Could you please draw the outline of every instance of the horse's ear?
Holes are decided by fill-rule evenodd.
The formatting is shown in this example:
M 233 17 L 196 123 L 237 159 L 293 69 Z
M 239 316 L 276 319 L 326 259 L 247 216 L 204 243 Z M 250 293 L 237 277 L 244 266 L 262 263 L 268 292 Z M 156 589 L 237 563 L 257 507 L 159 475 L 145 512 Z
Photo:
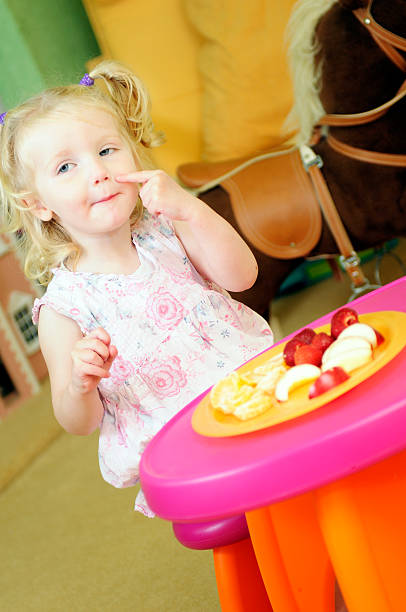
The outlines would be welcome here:
M 359 8 L 363 8 L 367 7 L 368 3 L 368 0 L 338 0 L 338 3 L 346 9 L 350 10 L 354 10 Z

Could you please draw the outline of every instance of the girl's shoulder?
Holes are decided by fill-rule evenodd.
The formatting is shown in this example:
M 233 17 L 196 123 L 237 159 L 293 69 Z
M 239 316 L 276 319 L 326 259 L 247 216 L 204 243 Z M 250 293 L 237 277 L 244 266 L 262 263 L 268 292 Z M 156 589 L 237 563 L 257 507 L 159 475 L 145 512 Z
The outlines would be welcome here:
M 33 322 L 37 325 L 39 318 L 39 314 L 40 310 L 43 305 L 49 306 L 61 314 L 70 316 L 73 308 L 77 299 L 77 290 L 83 289 L 81 278 L 76 275 L 63 266 L 52 270 L 53 276 L 44 293 L 40 298 L 35 299 L 33 306 L 32 313 Z

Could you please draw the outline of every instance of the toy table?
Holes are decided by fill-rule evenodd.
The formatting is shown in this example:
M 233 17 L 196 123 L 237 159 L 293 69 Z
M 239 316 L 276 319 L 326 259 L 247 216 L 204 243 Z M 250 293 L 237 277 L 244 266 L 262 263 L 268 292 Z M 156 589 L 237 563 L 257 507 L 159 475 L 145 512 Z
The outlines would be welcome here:
M 401 611 L 405 610 L 406 594 L 403 589 L 406 566 L 406 379 L 406 348 L 401 353 L 375 374 L 344 395 L 308 414 L 279 425 L 255 432 L 234 437 L 212 438 L 197 434 L 191 427 L 191 416 L 201 396 L 186 407 L 167 424 L 148 445 L 141 462 L 141 484 L 150 507 L 162 518 L 176 522 L 199 522 L 246 513 L 251 538 L 269 598 L 275 612 L 326 612 L 332 609 L 331 596 L 335 574 L 350 612 L 378 612 Z M 393 310 L 406 311 L 406 276 L 350 303 L 360 313 Z M 310 325 L 316 327 L 328 322 L 329 314 Z

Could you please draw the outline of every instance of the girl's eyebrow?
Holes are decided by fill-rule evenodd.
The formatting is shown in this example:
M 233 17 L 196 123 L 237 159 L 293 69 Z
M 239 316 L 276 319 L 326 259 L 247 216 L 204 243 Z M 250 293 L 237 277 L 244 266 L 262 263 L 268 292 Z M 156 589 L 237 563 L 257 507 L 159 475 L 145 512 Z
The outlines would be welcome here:
M 49 159 L 49 161 L 45 164 L 45 168 L 48 169 L 51 165 L 51 167 L 55 165 L 62 159 L 69 156 L 71 152 L 70 151 L 69 149 L 64 149 L 60 151 L 59 151 Z

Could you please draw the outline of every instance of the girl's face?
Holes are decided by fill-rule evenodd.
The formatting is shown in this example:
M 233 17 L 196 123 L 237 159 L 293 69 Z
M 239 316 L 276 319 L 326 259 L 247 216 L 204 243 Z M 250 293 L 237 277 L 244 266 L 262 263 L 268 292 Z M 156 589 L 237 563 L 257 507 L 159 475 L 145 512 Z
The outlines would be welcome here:
M 39 122 L 29 129 L 22 143 L 22 158 L 33 169 L 33 197 L 27 202 L 34 205 L 34 213 L 44 221 L 54 218 L 64 227 L 79 244 L 83 244 L 87 237 L 103 234 L 110 234 L 127 223 L 138 198 L 138 185 L 134 183 L 116 183 L 115 176 L 139 170 L 129 145 L 120 132 L 113 117 L 103 110 L 84 108 L 80 115 L 63 114 Z

